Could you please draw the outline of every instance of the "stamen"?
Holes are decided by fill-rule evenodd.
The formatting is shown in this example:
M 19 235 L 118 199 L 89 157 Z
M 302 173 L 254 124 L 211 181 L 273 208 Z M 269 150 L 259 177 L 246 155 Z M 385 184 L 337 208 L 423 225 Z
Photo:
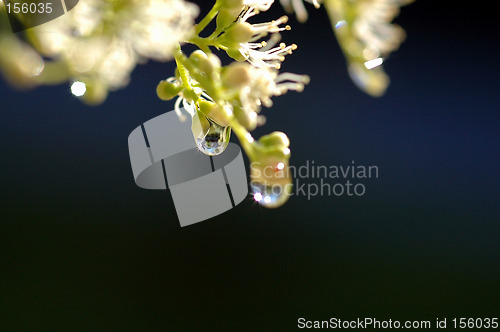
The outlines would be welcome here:
M 306 75 L 300 75 L 286 72 L 280 74 L 275 81 L 277 83 L 282 82 L 287 80 L 291 81 L 300 82 L 304 84 L 308 84 L 310 81 L 310 77 Z

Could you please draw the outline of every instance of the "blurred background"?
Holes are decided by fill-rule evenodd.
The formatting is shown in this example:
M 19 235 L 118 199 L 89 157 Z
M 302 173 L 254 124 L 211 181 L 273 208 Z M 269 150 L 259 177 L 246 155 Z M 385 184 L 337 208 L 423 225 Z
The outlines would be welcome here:
M 283 33 L 283 41 L 300 46 L 285 62 L 282 70 L 311 75 L 311 83 L 302 94 L 292 92 L 274 99 L 274 107 L 264 111 L 268 121 L 254 136 L 277 130 L 285 131 L 291 139 L 292 165 L 302 166 L 307 160 L 324 165 L 378 165 L 380 178 L 365 181 L 366 193 L 360 197 L 292 197 L 285 206 L 271 211 L 255 204 L 250 198 L 224 215 L 181 229 L 169 191 L 140 190 L 133 181 L 126 138 L 136 126 L 173 108 L 173 102 L 161 102 L 154 93 L 158 81 L 172 75 L 174 65 L 150 62 L 135 69 L 130 86 L 113 94 L 99 107 L 86 107 L 71 94 L 68 85 L 42 87 L 26 92 L 15 91 L 0 80 L 0 189 L 0 331 L 116 330 L 145 331 L 267 330 L 280 331 L 296 330 L 299 317 L 311 320 L 370 318 L 399 320 L 465 317 L 500 317 L 500 310 L 499 107 L 498 33 L 494 11 L 482 5 L 459 8 L 420 0 L 404 8 L 396 21 L 407 31 L 407 41 L 383 64 L 392 81 L 384 98 L 371 98 L 360 91 L 351 83 L 325 11 L 308 6 L 310 18 L 303 26 L 291 18 L 292 31 Z M 265 17 L 279 17 L 283 12 L 277 3 Z

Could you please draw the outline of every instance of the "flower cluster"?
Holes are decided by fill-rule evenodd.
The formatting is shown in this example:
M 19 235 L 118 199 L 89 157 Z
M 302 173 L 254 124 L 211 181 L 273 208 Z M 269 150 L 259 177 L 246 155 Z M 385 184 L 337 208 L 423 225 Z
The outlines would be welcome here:
M 255 67 L 248 63 L 233 63 L 227 66 L 222 66 L 219 59 L 212 53 L 207 54 L 200 50 L 196 50 L 188 58 L 181 53 L 177 55 L 176 60 L 178 64 L 177 75 L 160 82 L 157 88 L 157 93 L 160 99 L 169 100 L 177 97 L 174 108 L 181 120 L 185 120 L 185 116 L 182 112 L 180 105 L 192 118 L 192 125 L 193 135 L 200 151 L 208 155 L 216 155 L 222 153 L 227 146 L 231 129 L 239 137 L 243 147 L 252 162 L 257 163 L 263 168 L 279 164 L 283 167 L 288 167 L 288 161 L 290 154 L 288 138 L 282 132 L 277 140 L 262 138 L 256 141 L 250 133 L 258 124 L 264 123 L 264 117 L 260 115 L 261 105 L 270 107 L 272 103 L 271 98 L 285 93 L 290 90 L 302 91 L 309 78 L 305 76 L 288 73 L 278 74 L 276 69 Z M 254 190 L 284 185 L 283 180 L 279 177 L 270 177 L 259 187 Z M 273 206 L 278 206 L 285 202 L 288 196 L 288 191 L 283 190 L 277 199 L 273 199 Z M 253 182 L 260 181 L 251 174 Z
M 44 83 L 56 83 L 67 80 L 82 81 L 86 86 L 86 90 L 81 99 L 90 104 L 101 104 L 109 91 L 125 87 L 129 82 L 131 72 L 139 62 L 143 62 L 148 59 L 163 61 L 171 60 L 178 44 L 191 36 L 193 32 L 194 19 L 198 14 L 198 6 L 181 0 L 150 0 L 146 1 L 136 0 L 83 0 L 71 11 L 45 24 L 28 30 L 28 37 L 38 52 L 45 57 L 54 59 L 57 64 L 52 71 L 48 65 L 37 82 Z
M 217 0 L 207 15 L 196 24 L 194 20 L 199 11 L 198 6 L 183 0 L 81 0 L 76 7 L 64 15 L 40 26 L 27 30 L 22 38 L 10 33 L 4 3 L 0 0 L 0 71 L 7 80 L 17 87 L 30 87 L 42 84 L 55 84 L 70 81 L 72 93 L 88 104 L 97 105 L 105 100 L 109 91 L 125 87 L 135 66 L 149 59 L 160 61 L 175 60 L 177 67 L 174 75 L 160 82 L 157 87 L 157 96 L 163 100 L 175 99 L 174 108 L 182 122 L 191 116 L 193 136 L 199 150 L 208 155 L 218 155 L 226 149 L 232 131 L 238 137 L 252 164 L 251 183 L 254 199 L 264 206 L 278 207 L 286 201 L 291 189 L 291 180 L 288 175 L 290 153 L 288 136 L 278 131 L 255 140 L 251 133 L 256 127 L 266 122 L 261 109 L 272 107 L 272 99 L 289 91 L 301 92 L 309 81 L 309 76 L 278 72 L 285 57 L 297 49 L 297 45 L 281 43 L 281 32 L 290 30 L 287 15 L 271 21 L 258 23 L 252 22 L 259 13 L 268 10 L 275 0 Z M 405 35 L 401 28 L 390 23 L 398 13 L 399 7 L 412 0 L 304 0 L 317 8 L 323 3 L 331 18 L 336 36 L 347 59 L 350 74 L 359 87 L 371 95 L 383 95 L 388 83 L 388 78 L 381 66 L 388 54 L 398 48 Z M 279 0 L 287 12 L 295 11 L 298 20 L 302 22 L 308 18 L 303 0 Z M 222 51 L 236 61 L 224 66 L 214 50 Z M 180 47 L 187 42 L 199 48 L 187 56 Z M 215 28 L 206 38 L 200 35 L 215 19 Z M 19 13 L 19 20 L 23 22 L 23 14 Z
M 400 6 L 408 4 L 414 0 L 304 0 L 319 8 L 323 2 L 330 17 L 335 34 L 347 60 L 349 73 L 353 81 L 360 89 L 373 96 L 380 96 L 384 94 L 389 83 L 389 78 L 385 73 L 382 67 L 384 60 L 389 54 L 397 49 L 405 37 L 404 29 L 390 22 L 398 15 Z M 287 12 L 295 12 L 298 20 L 304 23 L 308 17 L 303 0 L 279 0 Z
M 382 67 L 385 58 L 393 51 L 397 49 L 406 36 L 404 32 L 399 26 L 390 23 L 399 12 L 399 7 L 411 2 L 413 0 L 360 0 L 356 1 L 342 0 L 327 0 L 324 4 L 328 12 L 337 38 L 347 60 L 349 73 L 353 81 L 360 89 L 373 96 L 380 96 L 384 94 L 389 83 L 389 79 Z
M 200 151 L 208 155 L 217 155 L 224 151 L 231 131 L 237 135 L 252 163 L 256 163 L 262 168 L 288 168 L 288 161 L 290 154 L 288 137 L 282 133 L 273 133 L 255 141 L 250 132 L 265 122 L 265 117 L 261 115 L 262 107 L 271 107 L 273 97 L 282 95 L 291 90 L 300 92 L 309 81 L 309 76 L 278 72 L 282 61 L 298 47 L 294 44 L 288 45 L 281 43 L 277 45 L 280 39 L 280 32 L 290 30 L 290 26 L 286 25 L 288 18 L 284 16 L 272 21 L 263 23 L 250 23 L 249 19 L 266 10 L 273 4 L 272 0 L 226 0 L 216 3 L 207 17 L 216 20 L 216 29 L 209 37 L 203 38 L 196 36 L 188 41 L 200 47 L 188 57 L 179 49 L 175 57 L 177 64 L 176 75 L 160 82 L 157 89 L 158 96 L 165 101 L 177 97 L 174 108 L 182 121 L 186 119 L 180 108 L 181 105 L 192 118 L 193 135 Z M 263 195 L 263 200 L 259 200 L 261 204 L 271 207 L 279 206 L 287 200 L 288 190 L 281 190 L 276 196 L 266 192 L 267 188 L 280 187 L 290 184 L 290 179 L 273 176 L 264 179 L 255 174 L 251 174 L 254 192 Z M 221 49 L 236 61 L 224 67 L 209 47 Z M 204 19 L 196 26 L 199 33 L 210 23 Z

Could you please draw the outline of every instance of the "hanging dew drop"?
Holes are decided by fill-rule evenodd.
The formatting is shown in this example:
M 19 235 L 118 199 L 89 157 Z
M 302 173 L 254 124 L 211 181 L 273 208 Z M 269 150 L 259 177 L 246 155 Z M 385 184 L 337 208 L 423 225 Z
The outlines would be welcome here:
M 193 132 L 198 149 L 205 154 L 211 156 L 219 155 L 224 152 L 228 145 L 230 137 L 231 129 L 230 127 L 225 127 L 218 124 L 212 120 L 197 112 L 193 117 Z

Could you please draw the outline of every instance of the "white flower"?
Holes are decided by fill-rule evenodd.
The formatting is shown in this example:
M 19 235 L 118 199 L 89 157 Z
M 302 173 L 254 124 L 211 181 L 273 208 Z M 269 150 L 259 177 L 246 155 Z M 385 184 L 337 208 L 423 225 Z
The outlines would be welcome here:
M 358 15 L 353 24 L 353 32 L 357 37 L 366 47 L 366 51 L 372 53 L 365 56 L 367 60 L 371 60 L 379 56 L 384 56 L 397 49 L 406 36 L 404 30 L 400 27 L 391 23 L 394 17 L 398 15 L 400 6 L 410 3 L 413 0 L 372 0 L 368 1 L 358 1 L 357 6 L 357 11 Z
M 304 85 L 309 83 L 309 77 L 305 75 L 300 75 L 289 73 L 284 73 L 278 74 L 278 71 L 270 68 L 261 68 L 248 66 L 249 79 L 247 84 L 241 88 L 239 95 L 240 102 L 250 124 L 249 129 L 253 129 L 258 124 L 262 124 L 266 119 L 258 115 L 262 105 L 266 107 L 272 107 L 272 103 L 271 97 L 284 94 L 290 90 L 294 90 L 300 92 L 304 90 Z
M 245 118 L 243 122 L 247 123 L 246 128 L 253 130 L 259 121 L 263 121 L 263 117 L 259 119 L 258 114 L 261 110 L 261 106 L 272 107 L 272 97 L 281 95 L 290 90 L 303 91 L 304 85 L 309 83 L 309 77 L 305 75 L 300 75 L 289 73 L 283 73 L 279 74 L 277 70 L 267 67 L 261 68 L 253 66 L 247 63 L 233 63 L 227 67 L 223 75 L 227 95 L 232 96 L 237 93 L 237 99 L 230 102 L 235 106 L 242 108 L 245 114 Z
M 252 36 L 246 43 L 240 43 L 239 52 L 248 62 L 257 67 L 270 67 L 279 69 L 281 65 L 280 63 L 285 60 L 285 55 L 292 54 L 290 53 L 298 47 L 294 44 L 288 46 L 281 42 L 278 47 L 274 47 L 279 41 L 281 38 L 279 32 L 292 29 L 289 25 L 281 26 L 288 21 L 288 17 L 283 16 L 278 19 L 270 22 L 255 24 L 250 25 Z M 246 12 L 238 18 L 238 22 L 242 23 L 246 23 L 249 18 L 259 13 L 259 12 L 256 6 L 248 8 Z M 256 42 L 260 39 L 268 35 L 268 34 L 272 34 L 267 43 L 266 41 Z
M 82 76 L 91 77 L 103 82 L 111 89 L 121 88 L 128 84 L 131 71 L 135 68 L 136 64 L 144 59 L 153 59 L 162 61 L 171 60 L 177 44 L 187 39 L 191 35 L 195 17 L 198 13 L 198 8 L 193 4 L 180 0 L 132 0 L 124 2 L 118 7 L 113 0 L 81 0 L 77 6 L 66 14 L 52 21 L 33 29 L 34 35 L 38 42 L 37 46 L 44 55 L 59 58 L 65 61 L 73 76 Z
M 269 67 L 277 69 L 280 69 L 281 63 L 285 60 L 285 56 L 292 53 L 293 51 L 297 49 L 297 45 L 293 44 L 288 46 L 284 43 L 280 43 L 278 47 L 274 47 L 281 38 L 279 34 L 273 34 L 268 42 L 263 41 L 259 43 L 249 42 L 240 44 L 240 48 L 239 51 L 246 60 L 255 67 Z
M 308 14 L 303 2 L 303 0 L 280 0 L 280 2 L 283 7 L 286 11 L 290 13 L 295 12 L 298 21 L 302 23 L 304 23 L 308 18 Z M 304 1 L 313 4 L 317 10 L 320 6 L 321 0 L 306 0 Z
M 194 23 L 194 19 L 198 14 L 198 8 L 194 5 L 188 2 L 181 0 L 153 0 L 145 1 L 140 1 L 136 1 L 135 9 L 132 11 L 133 15 L 128 22 L 124 22 L 122 37 L 130 41 L 134 50 L 141 56 L 158 60 L 163 61 L 171 59 L 177 43 L 184 41 L 190 37 Z M 148 5 L 140 5 L 143 2 Z

